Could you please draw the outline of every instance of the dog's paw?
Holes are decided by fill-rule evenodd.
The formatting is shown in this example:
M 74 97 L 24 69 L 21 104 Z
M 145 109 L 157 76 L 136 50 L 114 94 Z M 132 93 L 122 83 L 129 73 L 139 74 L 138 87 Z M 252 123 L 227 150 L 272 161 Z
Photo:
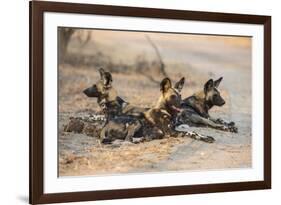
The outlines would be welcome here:
M 220 127 L 220 130 L 230 132 L 237 133 L 238 132 L 238 128 L 234 126 L 232 126 L 226 125 L 228 126 L 224 125 Z
M 229 131 L 229 127 L 225 125 L 221 125 L 219 128 L 220 130 L 225 131 Z
M 234 126 L 230 126 L 229 129 L 229 131 L 234 133 L 238 133 L 238 128 Z
M 229 127 L 234 127 L 235 126 L 235 122 L 231 121 L 231 122 L 224 121 L 223 119 L 219 118 L 216 120 L 216 123 Z
M 222 129 L 222 130 L 230 132 L 237 133 L 238 132 L 238 128 L 236 127 L 234 122 L 232 122 L 228 123 L 228 124 L 223 126 Z

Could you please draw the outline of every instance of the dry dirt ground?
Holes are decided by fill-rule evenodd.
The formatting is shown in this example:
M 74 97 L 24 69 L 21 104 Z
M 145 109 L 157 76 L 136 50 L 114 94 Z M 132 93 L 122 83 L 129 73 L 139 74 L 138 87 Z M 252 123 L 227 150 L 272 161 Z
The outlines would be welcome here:
M 96 82 L 99 78 L 97 67 L 82 66 L 74 66 L 62 63 L 59 67 L 59 163 L 59 176 L 67 176 L 109 174 L 145 172 L 226 169 L 251 167 L 251 157 L 252 150 L 251 141 L 251 40 L 247 38 L 201 36 L 187 35 L 189 36 L 149 34 L 158 46 L 166 65 L 166 69 L 168 74 L 174 82 L 182 76 L 186 76 L 186 83 L 181 96 L 186 97 L 197 91 L 203 89 L 203 84 L 210 78 L 224 77 L 220 87 L 221 93 L 227 104 L 220 108 L 211 109 L 211 115 L 235 122 L 238 128 L 238 133 L 232 133 L 206 128 L 191 128 L 199 133 L 211 135 L 216 139 L 215 143 L 210 144 L 188 138 L 169 138 L 136 144 L 126 143 L 118 141 L 111 145 L 104 145 L 100 144 L 97 136 L 64 132 L 63 128 L 69 121 L 69 117 L 83 114 L 96 113 L 99 109 L 95 99 L 86 97 L 81 91 Z M 150 58 L 156 54 L 147 43 L 142 33 L 124 33 L 93 31 L 91 43 L 78 52 L 82 53 L 90 53 L 94 47 L 111 56 L 114 61 L 133 63 L 137 53 L 143 53 Z M 133 104 L 145 107 L 154 105 L 160 93 L 158 84 L 153 83 L 144 76 L 134 73 L 113 73 L 113 85 L 121 97 Z M 72 53 L 78 51 L 74 39 L 69 48 Z

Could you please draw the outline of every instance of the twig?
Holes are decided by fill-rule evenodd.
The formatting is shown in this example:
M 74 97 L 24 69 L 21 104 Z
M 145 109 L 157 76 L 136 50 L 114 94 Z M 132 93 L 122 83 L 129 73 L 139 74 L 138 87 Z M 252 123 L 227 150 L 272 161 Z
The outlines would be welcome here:
M 159 84 L 161 82 L 155 79 L 151 76 L 143 72 L 140 73 L 147 78 L 152 82 L 156 84 Z
M 163 75 L 165 76 L 163 77 L 167 77 L 167 74 L 165 70 L 165 65 L 162 59 L 161 55 L 157 46 L 156 45 L 151 39 L 148 35 L 145 35 L 146 38 L 151 45 L 154 49 L 158 58 L 158 59 L 160 63 L 160 70 Z

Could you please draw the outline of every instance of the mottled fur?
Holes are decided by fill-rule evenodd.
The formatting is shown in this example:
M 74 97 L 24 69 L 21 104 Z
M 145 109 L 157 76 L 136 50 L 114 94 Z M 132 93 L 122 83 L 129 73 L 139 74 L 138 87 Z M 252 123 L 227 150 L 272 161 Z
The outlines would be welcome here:
M 239 130 L 235 126 L 234 122 L 229 123 L 224 121 L 220 119 L 216 119 L 212 118 L 209 114 L 209 110 L 214 106 L 222 106 L 226 103 L 219 92 L 218 87 L 222 79 L 222 77 L 215 81 L 211 79 L 206 82 L 203 90 L 187 98 L 183 99 L 181 107 L 182 106 L 183 110 L 179 116 L 178 120 L 182 123 L 185 123 L 191 125 L 197 125 L 206 126 L 221 130 L 233 132 L 237 132 Z
M 112 83 L 113 79 L 111 73 L 109 72 L 104 71 L 104 69 L 100 68 L 99 70 L 100 76 L 100 80 L 95 84 L 88 88 L 83 91 L 88 97 L 93 97 L 97 98 L 97 101 L 102 111 L 106 116 L 107 119 L 124 114 L 138 116 L 143 112 L 147 110 L 149 108 L 144 108 L 133 106 L 131 105 L 120 97 L 118 96 L 117 91 L 113 88 Z
M 101 78 L 98 83 L 95 84 L 91 87 L 83 91 L 89 97 L 96 97 L 100 106 L 106 115 L 106 122 L 100 133 L 101 143 L 110 143 L 116 139 L 132 141 L 135 139 L 150 139 L 161 138 L 167 135 L 190 135 L 191 137 L 195 136 L 199 139 L 204 141 L 213 142 L 213 138 L 203 137 L 194 133 L 182 133 L 175 131 L 176 120 L 178 115 L 181 111 L 181 97 L 180 93 L 184 84 L 184 78 L 180 79 L 173 88 L 170 78 L 164 78 L 160 84 L 161 94 L 155 106 L 155 107 L 149 109 L 143 108 L 139 108 L 131 106 L 121 98 L 117 94 L 116 90 L 112 86 L 112 77 L 110 73 L 100 69 Z
M 177 116 L 180 111 L 181 101 L 181 97 L 180 92 L 184 84 L 185 79 L 183 78 L 178 82 L 175 85 L 175 87 L 172 87 L 172 84 L 170 79 L 169 78 L 165 78 L 160 84 L 160 88 L 161 94 L 157 102 L 156 106 L 150 109 L 144 113 L 145 119 L 154 126 L 158 128 L 159 128 L 159 132 L 166 133 L 171 130 L 174 124 L 174 122 Z
M 171 129 L 171 125 L 179 110 L 181 99 L 178 88 L 172 88 L 170 79 L 166 78 L 160 84 L 161 95 L 155 107 L 143 112 L 143 116 L 139 117 L 125 115 L 110 119 L 101 132 L 101 141 L 104 143 L 109 143 L 116 139 L 121 139 L 130 141 L 134 141 L 134 138 L 142 138 L 148 140 L 159 138 L 163 138 Z M 182 84 L 184 83 L 184 79 L 181 79 Z

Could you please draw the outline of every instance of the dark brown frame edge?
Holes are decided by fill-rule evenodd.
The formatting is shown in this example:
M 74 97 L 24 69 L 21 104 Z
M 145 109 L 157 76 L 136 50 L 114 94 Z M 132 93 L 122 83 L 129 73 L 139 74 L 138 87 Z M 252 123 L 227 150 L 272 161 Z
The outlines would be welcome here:
M 191 11 L 128 7 L 96 5 L 88 4 L 67 3 L 49 2 L 29 1 L 30 13 L 30 86 L 30 170 L 30 183 L 29 200 L 30 204 L 54 203 L 114 199 L 161 196 L 220 192 L 265 189 L 271 189 L 271 16 L 266 16 L 239 14 Z M 264 26 L 264 180 L 262 181 L 196 185 L 161 187 L 98 191 L 46 194 L 43 193 L 43 98 L 43 12 L 81 13 L 82 14 L 95 14 L 117 16 L 148 17 L 150 18 L 173 19 L 205 21 L 254 24 L 260 24 Z

